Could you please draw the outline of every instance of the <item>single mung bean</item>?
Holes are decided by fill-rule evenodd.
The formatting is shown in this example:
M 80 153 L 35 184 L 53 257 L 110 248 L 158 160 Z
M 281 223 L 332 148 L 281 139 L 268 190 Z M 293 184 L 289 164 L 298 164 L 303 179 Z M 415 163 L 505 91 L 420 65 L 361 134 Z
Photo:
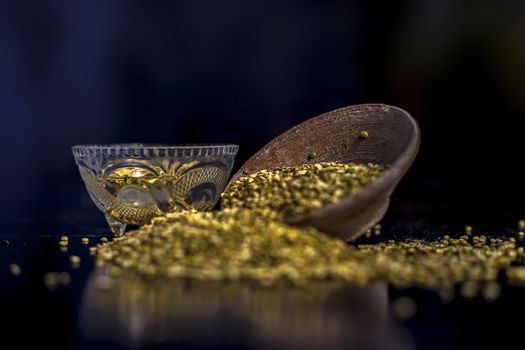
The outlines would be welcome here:
M 21 273 L 21 267 L 17 264 L 10 264 L 9 267 L 10 272 L 14 277 L 18 277 Z
M 80 261 L 81 261 L 80 257 L 76 256 L 77 255 L 74 255 L 70 256 L 70 261 L 72 266 L 74 267 L 78 267 L 80 265 Z
M 369 137 L 369 135 L 368 131 L 364 130 L 360 132 L 359 136 L 364 139 Z

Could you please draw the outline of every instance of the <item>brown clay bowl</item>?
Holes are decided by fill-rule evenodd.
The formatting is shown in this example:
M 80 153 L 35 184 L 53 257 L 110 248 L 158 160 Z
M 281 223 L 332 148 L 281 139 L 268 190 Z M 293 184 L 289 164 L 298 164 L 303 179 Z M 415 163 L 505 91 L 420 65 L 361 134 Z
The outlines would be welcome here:
M 272 140 L 248 160 L 231 179 L 226 189 L 239 177 L 265 169 L 270 169 L 280 166 L 294 166 L 306 163 L 313 163 L 330 161 L 353 162 L 371 162 L 390 166 L 381 176 L 355 194 L 349 195 L 334 203 L 329 204 L 306 214 L 289 218 L 285 221 L 290 225 L 312 226 L 328 234 L 352 241 L 382 219 L 388 208 L 390 196 L 398 183 L 411 165 L 417 154 L 420 142 L 420 135 L 417 123 L 407 112 L 399 108 L 382 104 L 364 104 L 341 108 L 310 119 L 294 127 Z M 369 133 L 369 138 L 360 138 L 360 132 L 365 130 Z M 316 153 L 315 159 L 308 159 L 312 152 Z

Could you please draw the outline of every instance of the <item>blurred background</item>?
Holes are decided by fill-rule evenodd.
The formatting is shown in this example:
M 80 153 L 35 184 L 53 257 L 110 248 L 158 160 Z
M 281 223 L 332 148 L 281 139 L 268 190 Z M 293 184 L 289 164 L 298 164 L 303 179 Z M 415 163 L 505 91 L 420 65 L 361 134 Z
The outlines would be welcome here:
M 444 223 L 448 220 L 501 225 L 525 213 L 522 152 L 525 123 L 525 1 L 406 0 L 402 1 L 279 1 L 275 0 L 253 1 L 45 1 L 20 0 L 0 2 L 0 145 L 2 150 L 0 184 L 3 197 L 0 214 L 3 221 L 48 223 L 52 227 L 89 217 L 106 227 L 102 216 L 88 198 L 69 149 L 73 144 L 133 142 L 174 143 L 197 142 L 234 142 L 241 146 L 236 167 L 272 138 L 296 124 L 313 116 L 347 105 L 371 102 L 387 103 L 406 109 L 417 119 L 422 130 L 422 146 L 418 159 L 394 196 L 389 218 Z

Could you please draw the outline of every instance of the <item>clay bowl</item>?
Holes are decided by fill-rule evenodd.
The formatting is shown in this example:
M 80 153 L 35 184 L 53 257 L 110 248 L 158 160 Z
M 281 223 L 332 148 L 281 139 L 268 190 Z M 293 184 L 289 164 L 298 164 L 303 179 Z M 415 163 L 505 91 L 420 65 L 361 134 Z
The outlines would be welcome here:
M 380 177 L 356 193 L 345 197 L 335 203 L 329 204 L 307 214 L 288 218 L 286 222 L 291 225 L 312 226 L 328 234 L 352 241 L 382 219 L 387 210 L 391 194 L 416 157 L 420 142 L 420 135 L 417 123 L 407 112 L 399 108 L 382 104 L 365 104 L 341 108 L 310 119 L 294 127 L 272 140 L 248 160 L 231 179 L 226 189 L 239 177 L 265 169 L 269 169 L 281 166 L 294 166 L 306 163 L 313 163 L 329 161 L 354 162 L 372 162 L 390 166 Z M 364 130 L 368 131 L 369 138 L 361 138 L 359 133 Z M 311 152 L 317 153 L 315 159 L 308 159 Z

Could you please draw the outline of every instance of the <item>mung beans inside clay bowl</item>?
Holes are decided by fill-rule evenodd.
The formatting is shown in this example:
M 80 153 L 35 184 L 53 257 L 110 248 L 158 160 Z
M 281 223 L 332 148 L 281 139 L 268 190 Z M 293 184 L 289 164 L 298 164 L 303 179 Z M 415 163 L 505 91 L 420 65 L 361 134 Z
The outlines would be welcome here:
M 234 175 L 227 186 L 221 202 L 224 207 L 232 206 L 249 207 L 259 206 L 265 210 L 277 204 L 286 209 L 281 218 L 286 224 L 314 227 L 325 233 L 347 240 L 353 240 L 382 219 L 388 209 L 390 196 L 416 157 L 420 142 L 420 133 L 416 121 L 403 109 L 383 104 L 363 104 L 338 109 L 310 119 L 290 129 L 272 140 L 248 160 Z M 309 193 L 306 188 L 309 180 L 297 180 L 305 175 L 317 178 Z M 300 210 L 303 202 L 313 204 L 309 210 Z M 352 190 L 341 192 L 344 186 Z M 245 193 L 255 193 L 256 199 Z M 272 197 L 279 198 L 286 206 Z M 324 197 L 336 199 L 324 201 Z M 335 173 L 342 176 L 328 176 Z

